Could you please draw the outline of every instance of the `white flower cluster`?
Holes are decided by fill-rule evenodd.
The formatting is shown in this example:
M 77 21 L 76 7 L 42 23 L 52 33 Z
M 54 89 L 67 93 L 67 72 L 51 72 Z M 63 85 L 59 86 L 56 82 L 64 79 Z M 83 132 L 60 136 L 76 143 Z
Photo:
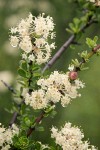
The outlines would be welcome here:
M 22 19 L 16 27 L 11 28 L 11 34 L 12 34 L 10 38 L 10 42 L 13 47 L 17 47 L 18 45 L 23 51 L 22 59 L 27 59 L 32 61 L 36 61 L 36 63 L 40 64 L 44 63 L 50 58 L 51 54 L 51 50 L 54 49 L 55 49 L 55 43 L 53 43 L 49 44 L 49 40 L 54 38 L 55 37 L 55 33 L 53 32 L 54 28 L 54 25 L 52 17 L 48 16 L 45 19 L 44 14 L 44 13 L 38 16 L 37 18 L 32 16 L 31 12 L 28 17 L 26 19 Z
M 11 146 L 13 143 L 12 138 L 19 133 L 19 131 L 18 127 L 14 124 L 13 123 L 12 128 L 6 128 L 3 126 L 2 125 L 0 122 L 0 146 L 1 150 L 9 150 Z
M 100 6 L 100 0 L 87 0 L 89 1 L 96 4 L 96 6 Z
M 53 127 L 52 126 L 51 132 L 52 130 L 51 137 L 54 138 L 55 138 L 55 143 L 59 145 L 60 145 L 63 150 L 97 150 L 94 146 L 90 146 L 88 142 L 89 141 L 82 141 L 84 137 L 84 135 L 78 127 L 73 127 L 72 128 L 71 123 L 66 123 L 63 128 L 61 128 L 60 132 L 57 128 Z
M 78 79 L 75 80 L 74 83 L 70 83 L 69 79 L 69 75 L 68 74 L 70 73 L 64 74 L 57 72 L 59 71 L 54 71 L 54 73 L 53 73 L 46 79 L 40 79 L 37 81 L 37 85 L 41 87 L 42 88 L 38 90 L 31 93 L 31 95 L 30 95 L 27 93 L 25 97 L 25 102 L 26 104 L 31 106 L 32 107 L 34 108 L 32 109 L 41 109 L 47 107 L 50 102 L 53 102 L 54 104 L 60 101 L 61 101 L 61 104 L 63 107 L 70 103 L 71 99 L 73 99 L 79 96 L 81 96 L 82 95 L 78 94 L 78 92 L 77 90 L 84 87 L 84 84 Z

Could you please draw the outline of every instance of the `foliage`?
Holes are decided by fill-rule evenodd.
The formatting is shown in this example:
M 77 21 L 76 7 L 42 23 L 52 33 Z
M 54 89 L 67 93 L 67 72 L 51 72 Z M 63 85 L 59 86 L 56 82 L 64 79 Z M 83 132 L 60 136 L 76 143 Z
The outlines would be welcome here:
M 30 136 L 35 131 L 41 135 L 45 130 L 41 121 L 45 118 L 50 117 L 54 118 L 57 113 L 55 109 L 56 109 L 56 103 L 60 102 L 63 107 L 67 106 L 74 98 L 81 96 L 82 95 L 78 93 L 78 89 L 83 88 L 84 84 L 78 79 L 78 72 L 86 69 L 89 67 L 85 67 L 85 64 L 88 63 L 91 57 L 96 54 L 99 55 L 100 51 L 100 46 L 98 42 L 98 36 L 96 36 L 92 39 L 93 38 L 86 38 L 86 43 L 88 47 L 88 50 L 84 50 L 80 53 L 78 59 L 73 59 L 69 67 L 69 71 L 66 70 L 66 73 L 60 72 L 55 71 L 49 75 L 43 71 L 44 63 L 48 61 L 51 55 L 52 54 L 47 52 L 55 47 L 54 43 L 50 43 L 55 36 L 55 33 L 52 34 L 54 26 L 52 18 L 48 16 L 47 18 L 42 14 L 36 18 L 30 14 L 27 19 L 22 19 L 19 23 L 16 28 L 11 28 L 11 35 L 10 39 L 11 43 L 14 47 L 21 47 L 21 60 L 19 64 L 18 73 L 18 84 L 20 84 L 20 88 L 15 92 L 14 97 L 20 99 L 19 103 L 16 101 L 18 105 L 17 108 L 15 102 L 12 107 L 15 109 L 14 115 L 17 114 L 17 115 L 13 117 L 12 121 L 9 126 L 12 128 L 13 123 L 17 122 L 19 129 L 18 133 L 12 137 L 12 141 L 8 142 L 7 144 L 1 143 L 1 147 L 11 146 L 8 149 L 11 147 L 11 149 L 22 149 L 29 150 L 34 149 L 39 150 L 46 149 L 44 150 L 67 149 L 64 147 L 62 147 L 62 144 L 55 142 L 54 146 L 43 145 L 42 143 L 34 139 L 34 136 Z M 99 22 L 99 14 L 98 7 L 92 3 L 88 1 L 84 3 L 84 0 L 78 0 L 74 2 L 80 7 L 79 9 L 84 11 L 81 17 L 74 18 L 72 23 L 69 23 L 69 27 L 65 30 L 71 33 L 73 37 L 72 41 L 70 41 L 69 45 L 76 44 L 75 48 L 78 46 L 78 41 L 82 36 L 86 28 L 92 25 L 91 24 Z M 80 149 L 81 145 L 83 150 L 86 145 L 86 149 L 90 148 L 92 150 L 97 149 L 93 146 L 89 147 L 88 141 L 84 141 L 83 144 L 75 147 L 72 149 Z M 49 63 L 47 63 L 47 68 L 49 68 Z M 75 144 L 72 145 L 71 144 L 69 149 Z M 52 66 L 54 63 L 52 60 Z M 64 49 L 67 47 L 65 45 Z M 57 137 L 55 136 L 55 137 L 57 141 Z

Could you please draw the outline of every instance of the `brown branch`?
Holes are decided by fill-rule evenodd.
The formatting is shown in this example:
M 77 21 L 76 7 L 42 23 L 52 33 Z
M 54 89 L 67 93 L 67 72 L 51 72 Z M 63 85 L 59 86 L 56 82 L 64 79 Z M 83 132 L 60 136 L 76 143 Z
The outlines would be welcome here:
M 35 129 L 35 126 L 40 123 L 43 118 L 44 118 L 45 112 L 44 111 L 39 115 L 41 116 L 37 117 L 33 124 L 34 124 L 34 126 L 29 128 L 29 130 L 27 132 L 27 137 L 29 137 Z
M 33 124 L 34 126 L 29 128 L 29 130 L 27 132 L 27 137 L 29 137 L 35 129 L 35 126 L 40 123 L 40 121 L 44 118 L 45 112 L 44 110 L 40 115 L 40 116 L 37 117 Z M 98 50 L 100 49 L 100 45 L 98 45 L 93 49 L 92 50 L 90 53 L 87 54 L 89 54 L 88 57 L 89 58 L 91 58 L 97 51 Z M 82 57 L 82 61 L 80 63 L 79 67 L 74 69 L 75 73 L 76 72 L 80 71 L 80 68 L 82 64 L 86 63 L 86 62 Z M 54 103 L 51 103 L 51 107 L 53 104 Z M 61 92 L 63 91 L 59 91 Z M 62 93 L 62 94 L 63 94 L 64 93 Z
M 20 112 L 21 106 L 24 102 L 24 98 L 21 96 L 19 97 L 22 99 L 21 103 L 16 106 L 18 106 L 18 111 L 15 111 L 12 116 L 11 121 L 10 119 L 9 126 L 11 127 L 13 123 L 15 123 L 16 120 L 18 115 L 19 115 L 19 111 L 18 113 L 19 110 Z
M 100 44 L 98 45 L 92 50 L 95 54 L 97 51 L 98 49 L 99 51 L 100 47 Z
M 5 81 L 1 80 L 1 81 L 5 86 L 6 87 L 7 87 L 9 91 L 10 91 L 14 94 L 16 94 L 16 93 L 12 86 L 9 86 Z
M 43 74 L 45 71 L 46 70 L 49 68 L 51 68 L 53 64 L 57 61 L 58 58 L 60 58 L 64 51 L 67 50 L 67 49 L 70 45 L 74 43 L 74 39 L 76 38 L 76 35 L 75 34 L 71 35 L 71 36 L 61 47 L 52 58 L 45 66 L 42 71 Z M 94 20 L 90 20 L 89 22 L 80 29 L 80 32 L 85 32 L 83 31 L 91 25 L 91 24 L 96 23 L 98 23 Z
M 97 53 L 97 52 L 100 48 L 100 44 L 97 45 L 97 46 L 93 48 L 91 52 L 88 53 L 88 59 L 92 57 L 93 55 Z M 83 57 L 82 60 L 80 63 L 79 68 L 83 65 L 82 64 L 86 63 L 85 59 Z M 80 69 L 78 70 L 78 68 L 75 68 L 77 72 L 78 71 L 80 71 Z
M 43 67 L 42 74 L 46 69 L 50 68 L 61 55 L 64 51 L 65 49 L 69 47 L 70 44 L 74 42 L 75 36 L 76 35 L 72 35 L 68 40 L 68 41 L 65 42 L 63 46 L 62 46 L 54 56 L 44 68 Z M 39 115 L 41 116 L 38 116 L 33 124 L 34 126 L 29 128 L 29 130 L 27 132 L 27 137 L 29 137 L 35 129 L 35 126 L 40 123 L 40 121 L 44 118 L 45 112 L 44 111 Z M 89 22 L 83 27 L 82 28 L 80 31 L 82 32 L 93 23 L 94 23 L 94 20 L 90 20 L 90 22 Z M 86 62 L 83 60 L 80 62 L 80 66 L 84 63 Z M 52 103 L 51 105 L 53 105 Z

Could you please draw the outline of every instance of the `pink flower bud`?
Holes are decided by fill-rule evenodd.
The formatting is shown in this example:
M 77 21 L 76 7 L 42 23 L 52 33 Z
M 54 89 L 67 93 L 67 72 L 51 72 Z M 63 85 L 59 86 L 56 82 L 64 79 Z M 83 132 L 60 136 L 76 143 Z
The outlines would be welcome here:
M 69 72 L 69 78 L 72 80 L 76 80 L 78 77 L 78 73 L 76 71 L 73 71 Z

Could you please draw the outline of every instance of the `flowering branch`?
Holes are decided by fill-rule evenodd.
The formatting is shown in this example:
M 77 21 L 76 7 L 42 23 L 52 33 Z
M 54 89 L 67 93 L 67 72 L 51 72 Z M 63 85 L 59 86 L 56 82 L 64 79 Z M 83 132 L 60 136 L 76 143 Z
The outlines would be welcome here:
M 36 126 L 40 124 L 44 117 L 50 116 L 54 116 L 56 112 L 54 109 L 57 103 L 61 103 L 63 107 L 67 106 L 72 100 L 76 98 L 81 96 L 78 90 L 84 87 L 84 83 L 79 80 L 78 75 L 78 71 L 85 69 L 83 64 L 87 63 L 90 58 L 95 54 L 100 54 L 100 45 L 97 44 L 98 37 L 96 35 L 93 40 L 89 38 L 86 38 L 86 44 L 93 50 L 90 52 L 84 51 L 80 54 L 79 54 L 82 59 L 81 63 L 78 59 L 72 60 L 72 64 L 69 67 L 69 71 L 65 73 L 56 71 L 52 72 L 49 76 L 42 76 L 41 71 L 42 64 L 46 63 L 49 59 L 51 57 L 51 53 L 52 49 L 55 49 L 55 43 L 52 43 L 52 39 L 56 38 L 55 37 L 53 18 L 49 16 L 45 17 L 44 13 L 39 15 L 38 17 L 35 17 L 30 13 L 26 19 L 22 19 L 14 28 L 11 28 L 10 42 L 13 47 L 17 47 L 21 48 L 21 52 L 22 60 L 20 61 L 20 65 L 18 70 L 20 87 L 20 91 L 16 92 L 3 81 L 4 85 L 7 86 L 10 91 L 14 93 L 17 98 L 22 100 L 18 106 L 17 112 L 14 112 L 11 120 L 9 124 L 9 128 L 7 129 L 0 127 L 2 135 L 1 137 L 8 137 L 8 134 L 12 139 L 4 139 L 0 144 L 0 148 L 8 150 L 12 148 L 17 149 L 38 149 L 36 150 L 44 149 L 42 150 L 49 149 L 47 150 L 56 149 L 53 147 L 49 147 L 41 144 L 41 142 L 35 141 L 30 138 L 32 132 L 36 130 Z M 92 24 L 95 23 L 98 16 L 94 14 L 95 10 L 95 6 L 93 6 L 87 2 L 86 8 L 85 15 L 79 19 L 78 18 L 74 18 L 72 23 L 69 24 L 69 29 L 66 30 L 73 34 L 70 38 L 66 41 L 54 56 L 47 64 L 43 69 L 42 74 L 47 69 L 51 67 L 55 62 L 62 54 L 71 44 L 78 44 L 76 40 L 79 34 L 82 32 Z M 88 149 L 92 150 L 96 147 L 88 145 L 90 144 L 86 141 L 81 141 L 84 136 L 80 130 L 76 127 L 72 127 L 70 123 L 66 123 L 63 129 L 62 127 L 60 132 L 59 130 L 53 127 L 51 130 L 52 132 L 51 137 L 55 139 L 59 150 L 62 147 L 63 150 L 69 149 L 78 149 L 76 150 L 84 149 Z M 17 118 L 20 125 L 20 129 L 13 125 Z M 40 131 L 43 129 L 41 127 L 37 127 L 38 131 Z M 37 118 L 37 111 L 38 113 L 41 111 L 40 115 Z M 85 4 L 84 0 L 79 2 Z M 60 138 L 64 140 L 60 141 Z M 15 128 L 16 131 L 12 130 Z M 19 117 L 17 117 L 19 113 Z
M 79 63 L 78 67 L 75 67 L 72 72 L 71 70 L 69 73 L 69 78 L 72 82 L 72 80 L 76 80 L 78 76 L 77 72 L 82 70 L 80 69 L 83 64 L 87 62 L 84 57 L 83 59 L 82 57 L 82 61 L 80 62 Z M 40 114 L 41 115 L 37 117 L 33 124 L 33 127 L 30 127 L 27 133 L 27 137 L 29 137 L 35 129 L 35 126 L 40 123 L 40 122 L 44 117 L 45 113 L 46 115 L 45 111 L 41 111 L 43 112 Z M 85 56 L 88 60 L 90 58 L 95 54 L 96 54 L 99 49 L 100 49 L 100 45 L 98 45 L 92 49 L 92 51 L 87 54 L 87 57 Z M 54 103 L 51 103 L 51 105 L 54 105 Z M 61 90 L 60 92 L 63 94 Z
M 76 35 L 75 34 L 71 36 L 61 47 L 57 52 L 52 58 L 45 66 L 42 71 L 43 74 L 46 69 L 47 71 L 47 69 L 52 67 L 52 66 L 56 61 L 56 60 L 60 58 L 60 57 L 67 48 L 72 44 L 73 44 L 73 43 L 75 39 Z M 80 32 L 84 32 L 84 30 L 94 23 L 97 23 L 97 21 L 91 19 L 88 23 L 87 21 L 87 24 L 81 28 Z

